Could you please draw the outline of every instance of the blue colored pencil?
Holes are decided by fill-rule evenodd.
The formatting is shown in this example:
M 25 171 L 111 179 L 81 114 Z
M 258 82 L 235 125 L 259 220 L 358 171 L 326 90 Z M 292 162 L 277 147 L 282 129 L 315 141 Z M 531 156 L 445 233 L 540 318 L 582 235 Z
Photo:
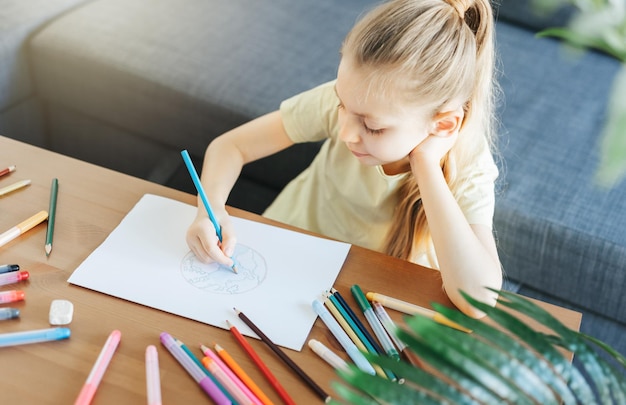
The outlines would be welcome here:
M 374 348 L 378 354 L 386 354 L 382 347 L 378 344 L 377 340 L 372 336 L 340 293 L 336 289 L 332 288 L 331 291 L 332 294 L 342 306 L 361 332 L 366 338 Z
M 201 199 L 211 221 L 216 231 L 219 241 L 222 242 L 222 231 L 221 226 L 218 222 L 214 214 L 197 172 L 192 162 L 189 154 L 187 150 L 183 150 L 181 153 L 182 157 L 191 177 L 197 191 Z M 237 272 L 234 262 L 232 268 L 235 273 Z

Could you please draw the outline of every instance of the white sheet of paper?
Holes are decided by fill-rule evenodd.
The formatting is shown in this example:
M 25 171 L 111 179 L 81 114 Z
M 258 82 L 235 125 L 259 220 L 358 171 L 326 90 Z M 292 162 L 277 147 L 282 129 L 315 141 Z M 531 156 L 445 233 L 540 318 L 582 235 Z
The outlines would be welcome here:
M 295 350 L 301 350 L 316 318 L 311 302 L 332 286 L 347 256 L 350 245 L 239 218 L 232 218 L 239 242 L 234 257 L 237 264 L 238 274 L 223 266 L 201 264 L 191 252 L 185 242 L 185 234 L 196 213 L 196 207 L 178 201 L 146 193 L 106 239 L 73 273 L 68 280 L 70 283 L 225 329 L 227 319 L 247 336 L 258 337 L 237 316 L 233 308 L 243 311 L 275 344 Z

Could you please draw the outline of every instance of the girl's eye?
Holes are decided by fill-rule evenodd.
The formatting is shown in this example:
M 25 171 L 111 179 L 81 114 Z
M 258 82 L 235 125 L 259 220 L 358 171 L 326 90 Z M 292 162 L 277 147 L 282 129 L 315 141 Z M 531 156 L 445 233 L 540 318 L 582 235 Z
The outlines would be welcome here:
M 384 131 L 384 129 L 372 129 L 364 125 L 366 132 L 372 135 L 381 135 Z
M 337 109 L 343 109 L 343 105 L 341 102 L 337 105 Z

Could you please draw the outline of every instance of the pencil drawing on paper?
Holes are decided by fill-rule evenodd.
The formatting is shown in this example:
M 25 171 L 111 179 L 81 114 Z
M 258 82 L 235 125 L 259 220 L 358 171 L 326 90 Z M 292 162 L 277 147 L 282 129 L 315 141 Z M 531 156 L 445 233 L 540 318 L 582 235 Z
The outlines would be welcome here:
M 264 281 L 267 274 L 267 268 L 265 260 L 258 252 L 247 246 L 238 244 L 233 255 L 238 273 L 234 273 L 232 269 L 226 266 L 215 263 L 206 264 L 199 261 L 192 252 L 188 252 L 182 260 L 181 265 L 181 272 L 186 281 L 195 287 L 207 292 L 221 294 L 241 294 L 252 290 L 257 287 Z

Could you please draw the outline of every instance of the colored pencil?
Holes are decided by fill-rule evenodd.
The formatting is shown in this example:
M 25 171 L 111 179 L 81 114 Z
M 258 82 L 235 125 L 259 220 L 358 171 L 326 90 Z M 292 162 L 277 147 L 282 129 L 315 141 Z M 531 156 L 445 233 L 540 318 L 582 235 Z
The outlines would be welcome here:
M 239 405 L 253 405 L 254 403 L 226 373 L 215 361 L 214 359 L 208 356 L 204 356 L 201 361 L 204 366 L 221 384 L 230 394 L 237 403 Z
M 51 185 L 50 197 L 49 206 L 49 213 L 47 225 L 46 239 L 45 248 L 46 256 L 50 255 L 52 248 L 53 237 L 55 221 L 57 200 L 58 190 L 58 179 L 53 177 Z
M 411 315 L 417 314 L 428 317 L 439 323 L 470 334 L 472 331 L 451 321 L 441 314 L 435 311 L 388 296 L 378 293 L 368 292 L 366 295 L 367 299 L 371 301 L 376 301 L 385 307 L 399 311 Z
M 307 374 L 278 346 L 266 335 L 261 331 L 259 327 L 255 324 L 242 312 L 234 308 L 235 311 L 240 319 L 257 334 L 266 345 L 286 364 L 322 399 L 326 403 L 330 402 L 331 398 L 311 377 Z
M 48 218 L 48 213 L 45 211 L 41 211 L 36 214 L 28 218 L 17 225 L 6 231 L 0 235 L 0 246 L 3 246 L 11 241 L 34 227 Z
M 377 318 L 371 305 L 362 291 L 359 285 L 355 284 L 351 287 L 351 291 L 354 297 L 379 341 L 383 347 L 387 355 L 399 361 L 399 354 L 389 336 L 378 318 Z
M 384 349 L 380 346 L 376 340 L 371 334 L 341 294 L 336 289 L 332 288 L 331 291 L 332 297 L 337 300 L 345 311 L 353 321 L 354 323 L 361 332 L 363 334 L 364 338 L 368 340 L 378 354 L 384 354 Z
M 225 349 L 218 344 L 214 344 L 215 351 L 218 355 L 224 362 L 240 379 L 250 390 L 262 403 L 264 405 L 274 405 L 273 403 L 267 396 L 260 388 L 232 357 Z
M 121 339 L 121 332 L 118 330 L 114 330 L 108 337 L 102 349 L 75 402 L 75 405 L 83 405 L 91 403 L 92 400 L 116 349 Z
M 320 300 L 316 299 L 312 303 L 313 309 L 335 337 L 359 369 L 371 375 L 375 375 L 376 371 L 357 347 L 350 339 L 346 333 Z
M 202 345 L 200 347 L 202 352 L 206 357 L 210 357 L 223 371 L 228 377 L 238 388 L 248 399 L 252 404 L 258 405 L 262 405 L 262 403 L 231 369 L 223 361 L 215 352 L 206 346 Z M 204 359 L 202 359 L 202 363 L 206 366 Z
M 347 319 L 342 314 L 339 310 L 336 303 L 330 300 L 329 296 L 325 296 L 324 303 L 326 307 L 353 342 L 360 351 L 376 354 L 375 350 L 369 342 L 369 341 L 361 339 L 357 334 L 356 329 L 349 324 Z M 384 370 L 378 364 L 372 364 L 373 367 L 378 375 L 384 378 L 388 378 L 395 381 L 395 375 Z
M 183 150 L 181 154 L 185 164 L 191 177 L 195 187 L 201 199 L 206 210 L 210 220 L 214 227 L 217 235 L 220 242 L 222 242 L 222 229 L 215 216 L 210 204 L 207 196 L 197 172 L 189 154 L 187 150 Z M 232 269 L 234 273 L 237 273 L 237 269 L 233 261 Z
M 21 188 L 31 184 L 31 180 L 22 180 L 5 187 L 1 188 L 0 189 L 0 196 L 4 196 L 4 195 L 17 190 Z
M 16 167 L 17 166 L 12 165 L 0 170 L 0 177 L 12 172 L 15 171 Z
M 284 388 L 279 381 L 265 364 L 260 357 L 235 326 L 228 321 L 226 321 L 229 329 L 237 341 L 255 363 L 275 390 L 285 403 L 290 404 L 296 404 Z
M 380 320 L 383 326 L 393 341 L 400 352 L 406 360 L 415 366 L 423 367 L 422 363 L 414 352 L 400 339 L 398 337 L 396 333 L 397 326 L 396 325 L 384 308 L 378 301 L 372 301 L 372 305 L 375 313 Z

